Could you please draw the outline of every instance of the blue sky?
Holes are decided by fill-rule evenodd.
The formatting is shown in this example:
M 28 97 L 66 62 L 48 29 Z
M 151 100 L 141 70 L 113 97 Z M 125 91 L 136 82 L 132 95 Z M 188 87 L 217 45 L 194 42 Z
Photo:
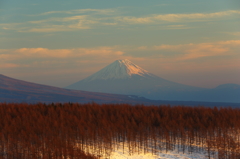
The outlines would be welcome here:
M 224 83 L 240 83 L 240 1 L 236 0 L 214 0 L 208 1 L 204 0 L 200 1 L 194 0 L 153 0 L 149 1 L 141 0 L 124 0 L 120 1 L 104 0 L 99 1 L 95 0 L 82 1 L 76 0 L 63 1 L 63 0 L 42 1 L 32 0 L 0 0 L 0 73 L 12 77 L 39 83 L 63 87 L 80 80 L 88 76 L 109 64 L 118 59 L 128 59 L 147 70 L 163 78 L 177 82 L 191 85 L 211 88 Z

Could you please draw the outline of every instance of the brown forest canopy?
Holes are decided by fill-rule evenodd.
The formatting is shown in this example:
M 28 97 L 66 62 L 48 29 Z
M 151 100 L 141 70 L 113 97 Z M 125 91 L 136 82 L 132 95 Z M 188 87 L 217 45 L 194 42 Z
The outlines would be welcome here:
M 131 149 L 133 152 L 141 147 L 148 147 L 154 145 L 154 149 L 150 150 L 155 153 L 156 149 L 173 150 L 177 144 L 179 150 L 191 152 L 203 150 L 207 152 L 209 157 L 230 158 L 240 158 L 240 143 L 239 139 L 240 119 L 240 109 L 236 108 L 223 108 L 191 107 L 177 106 L 173 107 L 167 106 L 151 106 L 120 104 L 98 104 L 94 103 L 84 104 L 70 103 L 60 104 L 12 104 L 0 103 L 0 157 L 11 158 L 98 158 L 91 155 L 86 152 L 86 145 L 91 145 L 98 151 L 98 155 L 111 151 L 116 143 L 123 142 L 129 143 L 129 147 L 135 145 Z

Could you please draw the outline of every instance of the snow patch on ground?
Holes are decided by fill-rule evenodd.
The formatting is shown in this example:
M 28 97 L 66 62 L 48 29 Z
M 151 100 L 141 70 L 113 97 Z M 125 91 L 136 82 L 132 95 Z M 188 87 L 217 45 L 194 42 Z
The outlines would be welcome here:
M 127 144 L 124 144 L 124 149 L 122 143 L 114 146 L 115 147 L 113 151 L 107 155 L 108 154 L 104 154 L 100 155 L 101 156 L 100 159 L 204 159 L 208 158 L 206 154 L 203 153 L 205 152 L 198 152 L 188 153 L 178 152 L 178 150 L 170 151 L 166 152 L 166 150 L 161 151 L 154 154 L 149 151 L 144 153 L 144 150 L 142 149 L 133 153 L 130 153 L 128 148 Z M 88 146 L 84 146 L 86 149 L 87 151 L 85 152 L 92 154 L 96 156 L 99 156 L 91 147 L 86 148 Z
M 177 151 L 161 152 L 160 152 L 155 155 L 151 153 L 142 153 L 129 155 L 128 151 L 124 151 L 124 153 L 123 154 L 122 150 L 117 150 L 111 154 L 109 159 L 206 159 L 207 157 L 206 155 L 199 153 L 194 153 L 190 154 L 186 153 L 184 154 L 181 152 L 178 153 Z M 100 158 L 103 159 L 105 159 L 105 157 Z
M 206 156 L 205 156 L 198 154 L 194 154 L 190 155 L 186 154 L 179 154 L 171 152 L 172 153 L 165 154 L 153 155 L 149 153 L 147 154 L 132 155 L 132 156 L 122 154 L 120 153 L 116 153 L 116 152 L 112 155 L 111 155 L 110 159 L 206 159 Z

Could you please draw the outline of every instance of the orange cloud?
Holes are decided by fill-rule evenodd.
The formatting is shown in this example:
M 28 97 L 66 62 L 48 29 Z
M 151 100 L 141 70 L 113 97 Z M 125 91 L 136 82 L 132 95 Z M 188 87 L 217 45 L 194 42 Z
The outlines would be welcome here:
M 0 66 L 0 68 L 14 68 L 23 67 L 27 67 L 27 65 L 22 65 L 11 63 L 1 63 Z
M 99 47 L 101 48 L 91 49 L 83 48 L 75 49 L 75 54 L 77 54 L 81 56 L 86 55 L 97 55 L 101 56 L 114 55 L 112 54 L 117 55 L 123 55 L 124 53 L 124 52 L 116 50 L 115 50 L 114 46 L 113 48 L 111 47 Z
M 145 69 L 161 77 L 172 80 L 177 82 L 179 76 L 186 76 L 190 77 L 195 74 L 198 78 L 199 73 L 204 75 L 204 72 L 209 72 L 209 75 L 213 74 L 217 71 L 219 72 L 224 71 L 227 73 L 235 70 L 239 70 L 240 66 L 239 60 L 240 60 L 239 48 L 240 40 L 231 40 L 229 41 L 223 41 L 208 43 L 191 44 L 168 45 L 134 47 L 128 46 L 99 47 L 93 48 L 54 49 L 42 48 L 30 48 L 8 49 L 0 49 L 0 67 L 3 74 L 11 73 L 15 75 L 18 74 L 25 78 L 35 76 L 41 78 L 47 75 L 52 77 L 56 82 L 58 74 L 65 78 L 66 75 L 78 77 L 80 79 L 88 76 L 118 59 L 124 59 L 126 58 L 134 62 Z M 131 55 L 131 52 L 141 52 L 147 55 L 143 57 Z M 171 56 L 166 55 L 171 53 Z M 207 58 L 209 57 L 215 57 L 213 58 Z M 205 59 L 203 60 L 197 60 L 199 59 Z
M 231 41 L 223 41 L 212 43 L 189 44 L 177 45 L 165 45 L 155 46 L 151 49 L 154 50 L 156 50 L 170 52 L 174 51 L 176 55 L 172 55 L 178 60 L 187 60 L 201 58 L 203 57 L 220 56 L 236 55 L 236 51 L 237 47 L 240 52 L 239 45 L 240 47 L 240 40 L 233 40 Z
M 106 57 L 114 57 L 121 56 L 125 53 L 124 52 L 117 49 L 119 48 L 116 47 L 101 47 L 97 48 L 85 48 L 65 49 L 57 49 L 37 48 L 30 48 L 10 49 L 0 50 L 0 62 L 6 64 L 10 62 L 14 61 L 18 63 L 22 61 L 47 61 L 51 61 L 55 59 L 64 59 L 68 61 L 74 60 L 74 61 L 81 58 Z M 5 65 L 9 67 L 11 66 L 9 65 Z
M 189 20 L 194 21 L 203 20 L 207 20 L 213 18 L 219 18 L 234 15 L 239 15 L 240 13 L 240 11 L 236 10 L 230 10 L 228 11 L 219 12 L 211 13 L 199 13 L 181 14 L 168 14 L 152 15 L 144 17 L 119 17 L 118 20 L 129 23 L 151 23 L 159 21 L 174 22 L 181 21 L 185 21 Z
M 30 57 L 34 58 L 35 57 L 44 57 L 42 58 L 46 57 L 51 58 L 49 57 L 58 58 L 62 58 L 67 57 L 70 53 L 71 55 L 71 50 L 63 49 L 56 49 L 52 50 L 45 48 L 20 48 L 22 49 L 17 49 L 13 51 L 17 54 L 19 54 L 25 57 L 25 58 Z

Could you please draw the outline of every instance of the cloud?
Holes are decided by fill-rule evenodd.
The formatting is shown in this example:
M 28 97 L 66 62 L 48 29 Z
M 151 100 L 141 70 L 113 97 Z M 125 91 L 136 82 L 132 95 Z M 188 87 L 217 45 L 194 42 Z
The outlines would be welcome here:
M 157 58 L 168 59 L 174 61 L 193 61 L 201 59 L 212 57 L 224 57 L 233 56 L 239 58 L 240 54 L 239 55 L 240 47 L 239 49 L 240 44 L 240 40 L 232 40 L 228 41 L 223 41 L 208 43 L 201 43 L 195 44 L 191 43 L 187 44 L 171 45 L 164 44 L 156 46 L 143 46 L 133 49 L 128 52 L 126 51 L 128 55 L 130 55 L 134 57 Z
M 175 52 L 177 56 L 180 56 L 179 60 L 185 60 L 201 58 L 203 57 L 218 56 L 226 55 L 229 50 L 229 49 L 223 46 L 216 44 L 207 43 L 204 43 L 200 44 L 194 44 L 176 45 L 165 45 L 155 46 L 155 49 L 161 51 L 170 52 Z
M 14 29 L 21 25 L 24 23 L 0 23 L 0 30 L 2 28 L 4 30 L 16 30 Z
M 124 46 L 102 47 L 92 48 L 84 48 L 62 49 L 34 48 L 7 49 L 0 49 L 0 63 L 14 63 L 18 64 L 23 63 L 30 63 L 36 61 L 51 61 L 58 60 L 71 61 L 71 60 L 75 61 L 81 59 L 95 59 L 102 58 L 117 59 L 122 58 L 139 59 L 137 60 L 146 59 L 164 59 L 170 61 L 195 61 L 201 59 L 207 59 L 210 57 L 230 57 L 239 58 L 240 44 L 240 40 L 231 40 L 229 41 L 222 41 L 210 43 L 201 43 L 195 44 L 191 43 L 187 44 L 171 45 L 164 44 L 155 46 L 142 46 L 138 47 Z
M 108 47 L 84 48 L 62 49 L 34 48 L 4 49 L 0 49 L 0 68 L 3 74 L 10 75 L 14 75 L 18 74 L 26 79 L 33 76 L 41 78 L 49 77 L 51 76 L 53 80 L 53 86 L 58 76 L 66 77 L 66 75 L 73 76 L 79 80 L 88 76 L 118 59 L 127 59 L 131 60 L 140 66 L 149 71 L 164 78 L 176 81 L 180 76 L 183 78 L 190 77 L 195 74 L 198 78 L 200 74 L 204 76 L 204 72 L 209 72 L 205 74 L 213 75 L 217 70 L 218 72 L 222 71 L 226 73 L 233 71 L 239 70 L 240 66 L 239 60 L 240 60 L 239 48 L 240 40 L 231 40 L 227 41 L 223 41 L 208 43 L 200 43 L 192 44 L 194 43 L 174 45 L 165 44 L 153 46 L 142 46 L 138 47 L 128 46 L 116 46 Z M 63 86 L 70 84 L 66 82 Z M 144 56 L 139 56 L 139 54 L 144 54 Z M 167 78 L 171 76 L 173 78 Z
M 17 31 L 22 32 L 52 32 L 67 31 L 71 31 L 85 29 L 90 29 L 90 26 L 97 23 L 97 21 L 92 20 L 86 15 L 77 15 L 79 16 L 75 16 L 60 18 L 51 18 L 43 20 L 35 21 L 29 21 L 29 27 L 23 27 L 21 30 L 21 28 Z M 56 24 L 57 23 L 59 24 Z
M 25 80 L 29 81 L 29 79 L 36 78 L 33 82 L 36 82 L 44 84 L 40 79 L 45 80 L 47 84 L 50 80 L 49 78 L 55 79 L 52 81 L 52 85 L 56 85 L 57 77 L 61 76 L 63 78 L 67 79 L 68 75 L 73 74 L 79 78 L 83 78 L 87 76 L 95 71 L 100 69 L 112 62 L 118 59 L 120 59 L 124 56 L 124 52 L 120 50 L 118 46 L 114 46 L 112 47 L 107 47 L 85 48 L 61 49 L 35 48 L 30 48 L 8 49 L 0 49 L 0 67 L 1 73 L 10 76 L 16 77 L 18 76 Z M 71 83 L 62 81 L 63 85 L 61 86 L 65 86 Z
M 18 63 L 19 64 L 24 63 L 31 64 L 37 61 L 56 61 L 54 60 L 75 61 L 84 58 L 93 58 L 116 57 L 120 56 L 124 54 L 124 52 L 117 49 L 119 48 L 115 47 L 99 47 L 97 48 L 86 48 L 66 49 L 57 49 L 37 48 L 30 48 L 10 49 L 4 49 L 0 50 L 0 63 L 5 64 L 5 67 L 10 66 L 8 67 L 12 67 L 12 65 L 6 65 L 9 63 L 14 63 L 15 61 L 16 67 Z
M 240 44 L 240 40 L 230 40 L 228 41 L 223 41 L 219 42 L 219 44 L 224 45 L 235 46 L 239 46 Z
M 54 13 L 58 15 L 56 17 L 48 18 L 44 18 L 40 20 L 33 20 L 21 23 L 4 23 L 0 24 L 0 28 L 4 30 L 14 30 L 18 32 L 52 32 L 73 31 L 86 29 L 89 29 L 96 25 L 96 24 L 101 22 L 100 21 L 99 14 L 105 14 L 113 12 L 113 10 L 107 9 L 103 10 L 93 9 L 82 9 L 84 10 L 64 11 L 55 11 L 44 13 L 42 14 L 52 14 Z M 69 14 L 77 14 L 73 16 L 67 16 L 63 17 L 57 14 L 60 14 L 58 13 Z M 98 25 L 113 25 L 113 23 L 107 23 L 104 21 L 100 24 Z M 80 15 L 79 16 L 80 13 L 85 13 Z
M 86 26 L 82 26 L 81 23 L 77 23 L 79 24 L 67 25 L 69 26 L 61 25 L 48 25 L 43 27 L 33 28 L 32 28 L 28 30 L 23 29 L 18 32 L 56 32 L 67 31 L 71 31 L 83 29 L 90 29 L 90 27 Z
M 240 36 L 240 32 L 234 32 L 230 34 L 237 36 Z
M 64 22 L 71 21 L 80 20 L 84 20 L 88 18 L 87 15 L 79 15 L 75 16 L 67 17 L 60 18 L 58 17 L 41 20 L 35 21 L 30 21 L 27 23 L 38 24 L 49 22 Z
M 54 17 L 50 18 L 44 16 L 39 20 L 32 20 L 21 23 L 10 23 L 0 24 L 0 28 L 4 30 L 14 30 L 20 32 L 53 32 L 74 31 L 78 30 L 91 29 L 103 26 L 108 26 L 113 27 L 117 26 L 138 25 L 146 25 L 166 23 L 170 25 L 162 26 L 161 25 L 161 29 L 189 29 L 190 27 L 186 25 L 182 25 L 182 23 L 199 21 L 222 20 L 222 18 L 236 17 L 240 15 L 240 11 L 236 10 L 231 10 L 219 12 L 211 13 L 200 13 L 178 14 L 158 14 L 148 15 L 140 17 L 130 16 L 118 16 L 122 14 L 120 11 L 117 16 L 117 9 L 79 9 L 81 10 L 59 11 L 54 11 L 46 12 L 39 15 L 46 15 L 55 14 Z
M 0 68 L 14 68 L 23 67 L 27 65 L 20 65 L 12 63 L 1 63 L 0 66 Z
M 224 34 L 235 36 L 240 36 L 240 32 L 221 32 Z
M 230 10 L 228 11 L 219 12 L 211 13 L 199 13 L 181 14 L 162 14 L 156 15 L 158 14 L 142 17 L 130 17 L 132 16 L 124 17 L 118 17 L 117 20 L 120 21 L 127 23 L 134 24 L 144 24 L 160 22 L 175 22 L 192 21 L 207 20 L 215 18 L 219 18 L 234 15 L 239 15 L 240 13 L 240 11 L 236 10 Z
M 54 11 L 46 12 L 36 15 L 33 16 L 37 16 L 46 15 L 53 14 L 75 14 L 90 13 L 88 12 L 99 14 L 111 14 L 116 11 L 112 9 L 78 9 L 80 10 L 76 10 L 62 11 Z
M 71 54 L 71 50 L 65 49 L 59 49 L 51 50 L 44 48 L 20 48 L 22 49 L 18 49 L 14 50 L 15 55 L 20 55 L 26 58 L 64 58 L 70 55 Z

